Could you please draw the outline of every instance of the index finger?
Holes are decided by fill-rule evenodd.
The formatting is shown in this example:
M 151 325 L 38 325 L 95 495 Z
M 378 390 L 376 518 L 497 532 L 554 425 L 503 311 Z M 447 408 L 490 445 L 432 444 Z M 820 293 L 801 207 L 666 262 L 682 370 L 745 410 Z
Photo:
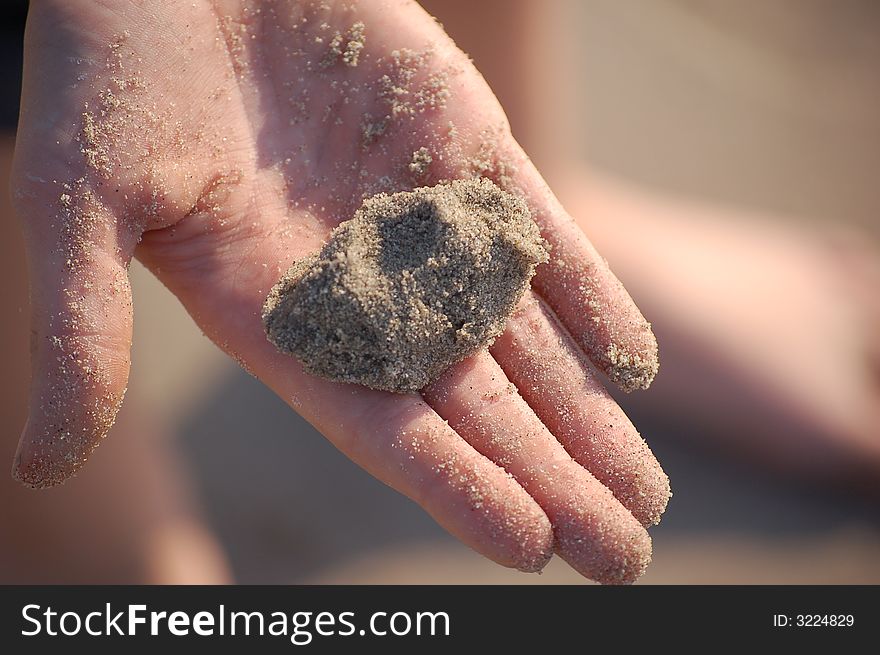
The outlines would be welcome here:
M 572 218 L 564 209 L 527 156 L 505 128 L 495 140 L 490 135 L 484 147 L 491 155 L 481 173 L 493 177 L 500 185 L 525 197 L 535 220 L 551 249 L 550 261 L 538 268 L 532 282 L 534 288 L 547 302 L 596 367 L 603 371 L 618 387 L 627 392 L 650 387 L 659 367 L 657 342 L 650 325 L 621 283 Z

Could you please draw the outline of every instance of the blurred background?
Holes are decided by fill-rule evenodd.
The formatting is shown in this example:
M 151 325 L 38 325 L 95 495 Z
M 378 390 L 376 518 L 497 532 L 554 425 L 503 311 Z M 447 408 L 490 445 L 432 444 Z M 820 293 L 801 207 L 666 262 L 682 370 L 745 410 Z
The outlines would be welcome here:
M 875 245 L 880 227 L 880 5 L 873 2 L 670 0 L 619 3 L 612 0 L 433 0 L 423 3 L 473 59 L 503 102 L 516 135 L 654 324 L 661 346 L 661 371 L 652 390 L 620 399 L 670 476 L 674 494 L 662 524 L 652 530 L 656 556 L 642 583 L 880 583 L 880 252 Z M 0 474 L 0 582 L 493 583 L 580 583 L 584 580 L 557 559 L 539 576 L 508 571 L 480 557 L 441 531 L 417 506 L 360 471 L 270 392 L 228 360 L 198 331 L 172 296 L 135 262 L 132 268 L 136 310 L 132 380 L 119 423 L 83 473 L 62 488 L 34 493 Z M 25 2 L 3 5 L 0 164 L 0 291 L 4 311 L 0 331 L 0 468 L 11 461 L 26 412 L 28 309 L 23 247 L 6 189 L 16 121 Z

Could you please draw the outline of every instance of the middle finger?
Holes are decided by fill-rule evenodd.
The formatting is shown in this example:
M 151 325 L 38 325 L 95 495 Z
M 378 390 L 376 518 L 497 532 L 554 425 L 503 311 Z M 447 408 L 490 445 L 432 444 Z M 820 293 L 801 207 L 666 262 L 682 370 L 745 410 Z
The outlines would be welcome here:
M 517 392 L 499 365 L 485 350 L 449 368 L 437 381 L 421 392 L 428 403 L 474 448 L 507 470 L 538 503 L 550 518 L 554 533 L 556 551 L 577 570 L 589 578 L 604 583 L 630 583 L 642 574 L 650 560 L 651 542 L 647 532 L 628 510 L 589 472 L 573 460 Z

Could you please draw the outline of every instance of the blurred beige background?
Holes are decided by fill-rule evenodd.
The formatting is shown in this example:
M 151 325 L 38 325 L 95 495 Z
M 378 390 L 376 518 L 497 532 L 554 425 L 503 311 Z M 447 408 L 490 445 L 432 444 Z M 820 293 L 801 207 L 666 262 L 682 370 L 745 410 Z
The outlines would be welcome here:
M 880 225 L 880 195 L 876 186 L 880 169 L 880 68 L 880 4 L 869 0 L 848 0 L 831 4 L 822 0 L 727 1 L 723 0 L 672 0 L 633 2 L 603 0 L 565 2 L 578 32 L 577 55 L 583 76 L 577 87 L 577 106 L 584 120 L 583 153 L 600 167 L 662 190 L 803 218 L 859 223 L 877 230 Z

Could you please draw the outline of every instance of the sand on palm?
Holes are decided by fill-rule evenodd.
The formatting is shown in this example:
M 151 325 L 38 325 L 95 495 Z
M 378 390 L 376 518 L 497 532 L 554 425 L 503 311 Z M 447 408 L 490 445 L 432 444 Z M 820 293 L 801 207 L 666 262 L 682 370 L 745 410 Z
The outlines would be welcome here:
M 365 200 L 352 219 L 339 225 L 317 255 L 295 262 L 269 295 L 262 311 L 268 339 L 281 351 L 297 356 L 308 372 L 327 378 L 395 392 L 410 392 L 422 389 L 452 365 L 490 343 L 500 333 L 538 266 L 548 259 L 546 245 L 523 200 L 503 191 L 486 178 L 455 181 L 395 194 L 379 194 Z

